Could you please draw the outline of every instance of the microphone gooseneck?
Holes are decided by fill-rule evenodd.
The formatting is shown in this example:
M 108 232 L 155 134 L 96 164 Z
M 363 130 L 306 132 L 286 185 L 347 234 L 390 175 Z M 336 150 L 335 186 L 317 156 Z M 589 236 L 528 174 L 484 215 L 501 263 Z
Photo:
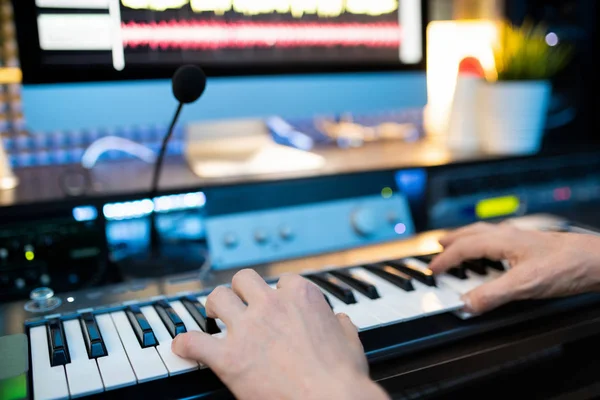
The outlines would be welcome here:
M 150 194 L 150 198 L 152 201 L 157 197 L 158 191 L 158 187 L 168 143 L 173 133 L 181 113 L 184 104 L 192 103 L 199 99 L 205 91 L 207 82 L 206 76 L 200 67 L 193 65 L 186 65 L 179 68 L 174 75 L 172 81 L 172 89 L 174 96 L 179 102 L 170 126 L 164 138 L 154 166 Z M 150 250 L 154 256 L 160 254 L 160 236 L 157 228 L 156 213 L 154 210 L 150 217 Z

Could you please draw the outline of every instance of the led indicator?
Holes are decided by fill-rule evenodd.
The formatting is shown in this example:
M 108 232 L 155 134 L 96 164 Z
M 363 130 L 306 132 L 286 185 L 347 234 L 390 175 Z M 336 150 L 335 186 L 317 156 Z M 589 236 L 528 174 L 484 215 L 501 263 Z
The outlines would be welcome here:
M 520 207 L 520 201 L 518 197 L 514 196 L 506 196 L 482 200 L 476 204 L 475 210 L 476 216 L 480 219 L 484 219 L 500 217 L 512 215 L 518 211 Z
M 27 251 L 26 250 L 25 255 L 26 260 L 31 261 L 33 261 L 35 257 L 35 255 L 33 251 Z
M 393 191 L 390 187 L 386 187 L 382 189 L 381 194 L 384 199 L 388 199 L 392 197 L 393 195 Z
M 553 196 L 554 200 L 558 202 L 563 201 L 567 201 L 571 199 L 572 193 L 571 189 L 568 187 L 564 187 L 560 188 L 556 188 L 553 193 Z

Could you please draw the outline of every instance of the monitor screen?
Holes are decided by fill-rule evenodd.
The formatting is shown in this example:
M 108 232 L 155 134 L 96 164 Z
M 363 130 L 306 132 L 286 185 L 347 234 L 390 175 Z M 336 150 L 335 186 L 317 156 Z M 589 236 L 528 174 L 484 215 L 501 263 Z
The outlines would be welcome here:
M 150 78 L 168 76 L 181 64 L 192 63 L 203 66 L 209 75 L 250 74 L 260 73 L 417 68 L 423 65 L 424 43 L 424 11 L 422 0 L 15 0 L 14 4 L 22 66 L 25 82 Z

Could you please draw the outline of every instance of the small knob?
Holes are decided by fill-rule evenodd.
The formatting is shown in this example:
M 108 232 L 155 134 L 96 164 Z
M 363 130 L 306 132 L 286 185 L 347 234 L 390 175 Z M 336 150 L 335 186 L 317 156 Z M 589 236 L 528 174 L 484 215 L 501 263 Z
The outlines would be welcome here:
M 59 298 L 54 296 L 54 291 L 47 287 L 42 287 L 34 289 L 30 293 L 30 301 L 26 303 L 25 310 L 31 312 L 46 312 L 54 309 L 60 306 L 62 302 Z
M 42 288 L 37 288 L 31 291 L 30 295 L 30 299 L 33 301 L 40 302 L 45 302 L 54 297 L 54 293 L 52 289 L 45 287 L 40 287 Z
M 370 236 L 376 233 L 379 228 L 380 224 L 374 211 L 370 209 L 366 208 L 361 208 L 354 211 L 351 217 L 351 223 L 354 230 L 360 235 L 365 237 Z
M 288 241 L 292 239 L 294 235 L 293 232 L 293 231 L 290 226 L 286 225 L 282 225 L 279 231 L 279 233 L 280 237 L 284 240 Z
M 268 240 L 268 233 L 261 229 L 258 230 L 256 230 L 254 234 L 254 237 L 257 243 L 262 244 L 266 243 Z
M 224 240 L 224 245 L 228 248 L 232 248 L 236 247 L 238 243 L 238 239 L 236 235 L 233 233 L 229 233 L 225 235 Z

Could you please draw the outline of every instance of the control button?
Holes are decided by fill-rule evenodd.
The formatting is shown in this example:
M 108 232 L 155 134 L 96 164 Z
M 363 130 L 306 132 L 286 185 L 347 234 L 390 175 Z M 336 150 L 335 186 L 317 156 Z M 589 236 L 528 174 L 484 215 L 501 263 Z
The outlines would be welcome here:
M 59 298 L 54 296 L 54 293 L 52 289 L 44 287 L 34 289 L 30 293 L 30 300 L 25 306 L 25 310 L 31 312 L 44 312 L 52 310 L 60 306 L 62 302 Z
M 21 278 L 19 278 L 15 280 L 15 285 L 17 289 L 21 289 L 25 288 L 26 284 L 25 280 Z
M 367 237 L 372 235 L 376 233 L 379 227 L 379 223 L 376 216 L 374 211 L 370 209 L 366 208 L 360 208 L 353 212 L 351 216 L 351 223 L 353 228 L 359 235 Z
M 260 244 L 264 244 L 267 242 L 269 238 L 267 232 L 261 229 L 255 231 L 254 236 L 255 241 Z
M 287 225 L 284 225 L 280 227 L 279 234 L 282 239 L 288 241 L 292 239 L 294 235 L 291 227 Z
M 8 258 L 8 250 L 4 248 L 0 248 L 0 259 L 2 260 L 6 260 L 4 259 Z
M 238 244 L 238 240 L 237 236 L 233 233 L 229 233 L 225 235 L 224 240 L 224 245 L 228 248 L 233 248 L 237 246 Z

